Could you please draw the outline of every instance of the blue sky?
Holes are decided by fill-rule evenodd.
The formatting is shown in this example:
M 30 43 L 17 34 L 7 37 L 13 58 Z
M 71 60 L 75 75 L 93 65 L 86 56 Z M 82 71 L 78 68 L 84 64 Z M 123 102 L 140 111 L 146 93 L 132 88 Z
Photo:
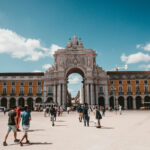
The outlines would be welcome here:
M 65 47 L 69 38 L 75 34 L 82 38 L 85 48 L 91 48 L 97 51 L 97 64 L 105 70 L 112 70 L 116 65 L 121 66 L 128 64 L 128 70 L 150 70 L 150 8 L 150 0 L 43 0 L 0 0 L 0 72 L 30 72 L 38 70 L 43 72 L 48 67 L 53 64 L 53 59 L 52 55 L 55 50 L 60 47 Z

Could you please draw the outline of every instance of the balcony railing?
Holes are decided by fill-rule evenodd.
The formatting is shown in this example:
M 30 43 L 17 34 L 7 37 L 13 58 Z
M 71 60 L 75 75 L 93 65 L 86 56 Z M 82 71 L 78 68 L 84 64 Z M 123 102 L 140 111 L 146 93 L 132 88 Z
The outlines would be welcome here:
M 115 93 L 112 91 L 111 90 L 109 94 L 112 95 Z
M 35 95 L 39 96 L 42 96 L 42 93 L 38 93 Z
M 50 96 L 53 96 L 53 93 L 49 93 L 46 95 Z
M 124 95 L 124 92 L 120 92 L 117 94 L 121 95 Z
M 150 92 L 149 91 L 145 91 L 144 94 L 150 94 Z
M 140 95 L 142 93 L 140 91 L 136 91 L 136 94 Z
M 97 94 L 101 95 L 104 95 L 104 92 L 100 92 Z
M 130 92 L 127 92 L 127 95 L 132 95 L 134 93 Z
M 24 96 L 24 93 L 19 93 L 19 96 Z
M 33 93 L 28 93 L 28 96 L 33 96 Z
M 2 96 L 6 96 L 8 94 L 6 93 L 2 93 Z
M 10 93 L 10 96 L 16 96 L 16 93 Z

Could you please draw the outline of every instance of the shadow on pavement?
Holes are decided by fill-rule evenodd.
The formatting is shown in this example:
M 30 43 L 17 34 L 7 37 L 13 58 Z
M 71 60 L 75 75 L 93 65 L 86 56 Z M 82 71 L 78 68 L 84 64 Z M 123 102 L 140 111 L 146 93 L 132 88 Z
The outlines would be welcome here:
M 33 130 L 28 130 L 28 132 L 32 132 L 39 131 L 46 131 L 43 129 L 31 129 Z
M 57 126 L 68 126 L 66 125 L 54 125 Z
M 59 120 L 57 121 L 55 122 L 65 122 L 67 121 Z
M 114 127 L 106 127 L 102 126 L 101 129 L 114 129 Z

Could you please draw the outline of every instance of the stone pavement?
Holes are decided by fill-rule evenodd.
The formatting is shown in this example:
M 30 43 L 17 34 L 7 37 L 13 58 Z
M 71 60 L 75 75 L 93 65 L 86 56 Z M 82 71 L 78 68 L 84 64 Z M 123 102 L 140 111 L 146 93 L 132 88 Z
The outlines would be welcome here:
M 2 143 L 7 130 L 7 123 L 8 117 L 3 115 L 0 111 L 0 150 L 35 150 L 33 149 L 40 150 L 150 150 L 150 111 L 124 111 L 122 116 L 117 115 L 113 112 L 106 112 L 106 116 L 102 118 L 101 124 L 102 122 L 102 128 L 100 129 L 95 128 L 94 123 L 94 117 L 91 113 L 90 127 L 84 127 L 83 122 L 79 124 L 78 118 L 78 114 L 74 112 L 68 115 L 69 114 L 64 113 L 63 116 L 57 118 L 56 126 L 52 127 L 49 117 L 44 118 L 42 113 L 32 112 L 32 118 L 30 130 L 29 134 L 29 138 L 31 143 L 30 145 L 25 145 L 21 147 L 13 142 L 13 136 L 12 131 L 10 135 L 9 135 L 7 143 L 10 144 L 6 147 L 2 146 Z M 18 138 L 22 138 L 23 132 L 18 132 Z

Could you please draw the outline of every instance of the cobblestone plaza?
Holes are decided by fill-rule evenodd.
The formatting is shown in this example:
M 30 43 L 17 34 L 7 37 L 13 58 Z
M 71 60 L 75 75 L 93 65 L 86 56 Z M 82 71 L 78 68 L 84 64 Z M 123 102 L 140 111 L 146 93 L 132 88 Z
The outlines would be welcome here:
M 2 144 L 5 134 L 7 130 L 7 119 L 8 121 L 7 113 L 4 117 L 3 113 L 0 113 L 0 126 L 1 130 L 0 135 L 0 150 L 16 150 L 20 149 L 27 150 L 25 149 L 31 150 L 35 149 L 40 150 L 48 150 L 46 149 L 55 150 L 81 150 L 79 149 L 86 150 L 149 150 L 150 145 L 149 138 L 150 130 L 149 126 L 150 122 L 150 115 L 149 111 L 123 111 L 123 115 L 116 114 L 113 112 L 106 112 L 106 114 L 101 121 L 102 125 L 102 129 L 97 129 L 94 124 L 94 116 L 91 112 L 90 123 L 90 127 L 84 127 L 83 122 L 79 123 L 78 119 L 78 115 L 76 112 L 72 112 L 68 115 L 65 111 L 62 117 L 57 117 L 56 126 L 52 127 L 49 117 L 43 117 L 43 113 L 36 112 L 32 112 L 32 118 L 29 135 L 29 139 L 31 143 L 30 145 L 25 144 L 21 147 L 13 142 L 13 133 L 11 132 L 8 138 L 8 146 L 3 148 Z M 18 132 L 18 138 L 20 139 L 24 132 Z

